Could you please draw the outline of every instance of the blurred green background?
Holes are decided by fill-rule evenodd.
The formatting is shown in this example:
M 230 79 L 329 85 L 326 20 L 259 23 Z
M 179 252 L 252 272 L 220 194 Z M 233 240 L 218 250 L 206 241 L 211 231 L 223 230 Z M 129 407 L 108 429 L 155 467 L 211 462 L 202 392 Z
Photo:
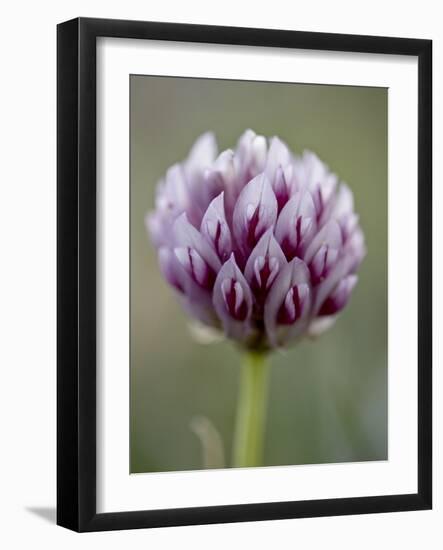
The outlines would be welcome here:
M 359 281 L 348 306 L 332 329 L 315 341 L 307 340 L 287 352 L 273 354 L 264 457 L 264 465 L 277 465 L 377 460 L 387 459 L 387 89 L 376 88 L 228 81 L 165 77 L 131 76 L 131 374 L 131 472 L 202 469 L 202 451 L 200 441 L 190 427 L 193 417 L 204 416 L 211 420 L 223 439 L 226 455 L 230 456 L 236 406 L 240 355 L 228 342 L 200 345 L 191 337 L 186 318 L 173 292 L 161 278 L 154 249 L 145 233 L 144 216 L 154 205 L 155 185 L 170 165 L 185 158 L 195 139 L 206 130 L 215 131 L 220 150 L 234 147 L 240 134 L 248 127 L 265 136 L 279 135 L 298 155 L 305 149 L 312 149 L 351 187 L 367 242 L 368 253 L 361 267 Z

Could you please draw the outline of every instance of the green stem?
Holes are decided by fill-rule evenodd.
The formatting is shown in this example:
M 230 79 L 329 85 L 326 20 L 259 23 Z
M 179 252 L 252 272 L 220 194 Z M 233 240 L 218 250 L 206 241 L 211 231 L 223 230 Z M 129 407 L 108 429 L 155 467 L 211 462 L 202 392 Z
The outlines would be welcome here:
M 242 367 L 233 450 L 233 467 L 247 467 L 260 466 L 262 462 L 263 442 L 266 414 L 268 369 L 268 362 L 265 354 L 249 352 L 245 354 Z

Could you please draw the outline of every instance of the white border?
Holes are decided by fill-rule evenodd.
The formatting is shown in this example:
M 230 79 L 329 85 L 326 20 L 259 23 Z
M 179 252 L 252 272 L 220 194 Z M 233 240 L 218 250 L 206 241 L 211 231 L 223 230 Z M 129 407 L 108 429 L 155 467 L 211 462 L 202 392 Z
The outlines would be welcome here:
M 284 50 L 279 49 L 188 44 L 103 38 L 97 41 L 97 95 L 98 269 L 97 442 L 97 512 L 103 512 L 342 497 L 417 493 L 417 129 L 417 61 L 415 57 Z M 389 354 L 389 461 L 380 462 L 259 468 L 129 475 L 129 118 L 129 74 L 146 74 L 389 87 Z

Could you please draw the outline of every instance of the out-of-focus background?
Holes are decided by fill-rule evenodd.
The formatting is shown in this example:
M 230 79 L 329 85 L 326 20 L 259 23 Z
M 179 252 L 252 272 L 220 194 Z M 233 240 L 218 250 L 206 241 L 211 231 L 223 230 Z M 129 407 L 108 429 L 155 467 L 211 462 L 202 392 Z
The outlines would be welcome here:
M 144 216 L 154 205 L 155 185 L 170 165 L 185 158 L 195 139 L 209 129 L 216 133 L 220 150 L 234 147 L 239 136 L 247 127 L 266 136 L 279 135 L 296 154 L 310 148 L 351 187 L 367 243 L 368 253 L 359 272 L 359 282 L 347 307 L 333 328 L 316 341 L 307 340 L 287 352 L 273 354 L 264 459 L 264 465 L 277 465 L 377 460 L 387 459 L 387 89 L 374 88 L 189 79 L 166 77 L 132 76 L 130 84 L 131 106 L 131 472 L 202 469 L 201 443 L 191 428 L 192 418 L 207 417 L 220 433 L 224 443 L 226 456 L 230 457 L 240 366 L 239 351 L 226 342 L 204 346 L 197 343 L 190 333 L 187 320 L 173 292 L 161 278 L 154 249 L 145 233 Z

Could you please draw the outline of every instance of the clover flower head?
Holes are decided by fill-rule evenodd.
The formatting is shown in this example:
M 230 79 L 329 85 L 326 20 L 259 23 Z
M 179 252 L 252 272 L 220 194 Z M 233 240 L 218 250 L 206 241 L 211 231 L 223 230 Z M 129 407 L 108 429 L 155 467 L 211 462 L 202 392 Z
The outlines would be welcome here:
M 341 182 L 314 153 L 305 151 L 301 157 L 294 155 L 285 143 L 276 136 L 269 140 L 247 129 L 239 140 L 235 149 L 218 153 L 214 134 L 206 133 L 197 139 L 186 160 L 170 167 L 157 187 L 155 210 L 146 216 L 147 228 L 158 254 L 159 266 L 164 278 L 176 290 L 188 315 L 204 324 L 224 331 L 225 335 L 251 350 L 267 350 L 287 345 L 307 334 L 316 334 L 329 327 L 346 304 L 357 281 L 356 272 L 365 254 L 364 236 L 354 211 L 353 194 L 347 185 Z

